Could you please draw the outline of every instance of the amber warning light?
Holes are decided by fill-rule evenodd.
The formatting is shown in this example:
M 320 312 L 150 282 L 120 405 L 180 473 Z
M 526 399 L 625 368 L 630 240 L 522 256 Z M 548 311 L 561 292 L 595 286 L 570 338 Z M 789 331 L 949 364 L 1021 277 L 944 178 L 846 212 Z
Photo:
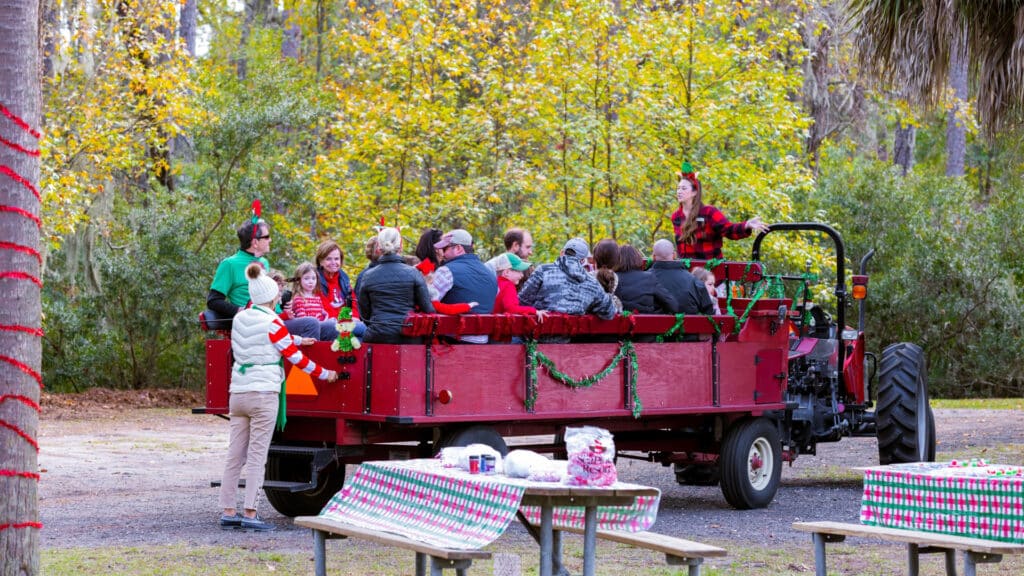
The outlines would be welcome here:
M 858 300 L 866 299 L 867 293 L 868 275 L 852 275 L 852 282 L 853 285 L 852 294 L 853 299 Z

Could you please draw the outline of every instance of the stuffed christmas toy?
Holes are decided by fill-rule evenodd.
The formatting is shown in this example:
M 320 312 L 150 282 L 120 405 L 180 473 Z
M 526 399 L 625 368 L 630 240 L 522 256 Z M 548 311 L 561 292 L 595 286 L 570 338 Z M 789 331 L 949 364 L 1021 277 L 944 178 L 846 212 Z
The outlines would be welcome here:
M 350 307 L 343 307 L 339 312 L 338 319 L 336 324 L 339 334 L 335 341 L 331 344 L 331 350 L 336 352 L 338 351 L 349 352 L 359 349 L 361 345 L 360 340 L 351 333 L 355 327 L 355 322 L 352 318 L 352 311 Z

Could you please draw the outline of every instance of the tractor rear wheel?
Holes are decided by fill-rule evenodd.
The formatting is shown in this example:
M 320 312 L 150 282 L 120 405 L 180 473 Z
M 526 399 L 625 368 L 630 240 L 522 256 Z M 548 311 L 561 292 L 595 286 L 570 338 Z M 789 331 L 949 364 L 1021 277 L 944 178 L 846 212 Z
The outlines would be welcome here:
M 309 515 L 317 515 L 336 493 L 343 488 L 345 477 L 345 464 L 338 464 L 320 471 L 316 489 L 299 492 L 292 492 L 288 490 L 270 489 L 264 490 L 267 501 L 282 515 L 290 517 Z M 308 482 L 311 469 L 309 457 L 296 455 L 270 453 L 267 462 L 267 479 L 292 482 Z
M 721 489 L 727 501 L 736 509 L 749 509 L 766 507 L 775 496 L 781 479 L 781 444 L 779 432 L 774 422 L 763 417 L 741 421 L 732 426 L 723 440 L 719 466 Z
M 889 346 L 882 352 L 876 413 L 877 435 L 880 464 L 887 464 L 926 461 L 935 461 L 935 424 L 927 392 L 925 355 L 921 348 L 911 343 L 897 343 Z

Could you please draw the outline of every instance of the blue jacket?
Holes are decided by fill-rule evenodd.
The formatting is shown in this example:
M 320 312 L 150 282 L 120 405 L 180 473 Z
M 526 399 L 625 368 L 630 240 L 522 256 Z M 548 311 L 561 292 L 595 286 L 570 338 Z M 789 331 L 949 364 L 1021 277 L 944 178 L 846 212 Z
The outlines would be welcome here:
M 478 306 L 472 309 L 470 313 L 487 314 L 492 312 L 498 289 L 496 274 L 483 263 L 479 259 L 475 254 L 464 254 L 443 263 L 451 272 L 454 280 L 452 286 L 441 300 L 442 303 L 457 303 L 478 302 Z

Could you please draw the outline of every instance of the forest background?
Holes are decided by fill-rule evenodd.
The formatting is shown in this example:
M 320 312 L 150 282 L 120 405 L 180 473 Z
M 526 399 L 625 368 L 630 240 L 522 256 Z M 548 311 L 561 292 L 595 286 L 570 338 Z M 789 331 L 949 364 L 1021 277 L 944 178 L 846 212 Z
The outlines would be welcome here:
M 49 390 L 79 391 L 89 387 L 201 387 L 204 381 L 203 336 L 197 322 L 217 261 L 237 250 L 236 229 L 259 197 L 272 228 L 271 264 L 288 274 L 326 237 L 342 244 L 350 276 L 365 266 L 362 247 L 380 221 L 401 226 L 409 246 L 424 227 L 469 229 L 484 257 L 499 252 L 505 228 L 524 225 L 534 233 L 536 262 L 550 261 L 569 236 L 633 243 L 646 252 L 657 238 L 670 238 L 676 171 L 684 159 L 698 167 L 708 201 L 737 221 L 757 215 L 770 222 L 821 221 L 836 227 L 846 239 L 848 272 L 873 248 L 867 332 L 873 350 L 895 341 L 917 342 L 927 351 L 933 396 L 1024 396 L 1024 345 L 1019 288 L 1024 272 L 1021 131 L 1008 121 L 997 131 L 980 131 L 965 57 L 954 67 L 949 90 L 930 108 L 911 105 L 902 93 L 870 82 L 853 56 L 857 31 L 844 0 L 690 0 L 643 2 L 580 0 L 347 0 L 43 0 L 44 124 L 42 191 L 45 241 L 43 377 Z M 772 272 L 808 270 L 821 278 L 816 294 L 827 300 L 834 266 L 831 246 L 820 237 L 772 235 L 765 241 Z M 726 243 L 726 257 L 749 259 L 751 240 Z

